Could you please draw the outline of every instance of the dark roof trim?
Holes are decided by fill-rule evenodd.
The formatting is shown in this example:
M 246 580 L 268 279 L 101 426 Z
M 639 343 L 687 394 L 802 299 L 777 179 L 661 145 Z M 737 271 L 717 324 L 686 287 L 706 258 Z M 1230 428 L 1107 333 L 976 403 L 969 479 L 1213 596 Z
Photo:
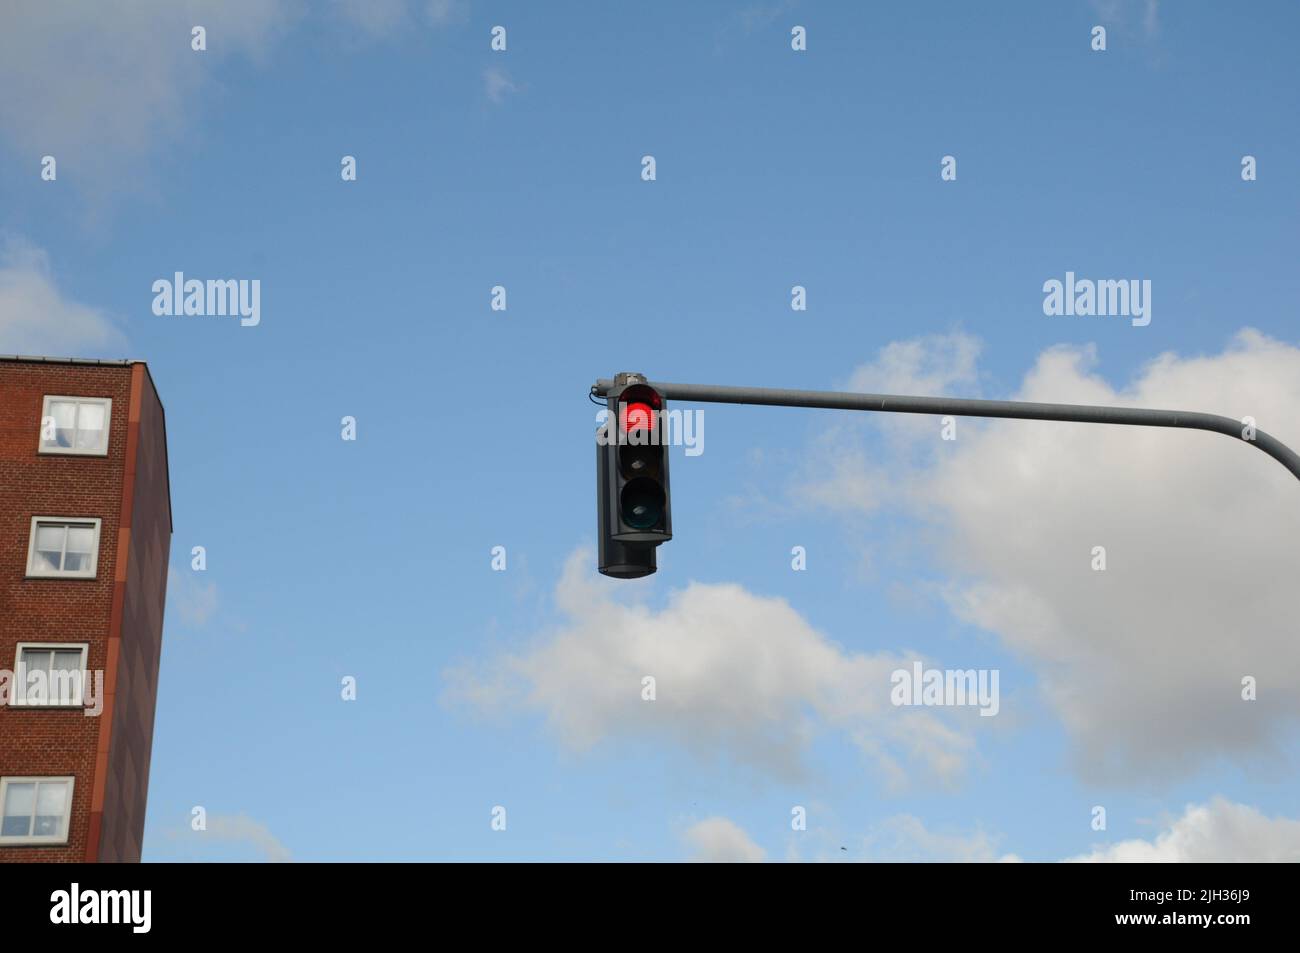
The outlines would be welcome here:
M 130 359 L 118 360 L 85 358 L 38 356 L 10 355 L 0 355 L 0 361 L 86 365 L 125 366 L 147 362 L 137 359 Z

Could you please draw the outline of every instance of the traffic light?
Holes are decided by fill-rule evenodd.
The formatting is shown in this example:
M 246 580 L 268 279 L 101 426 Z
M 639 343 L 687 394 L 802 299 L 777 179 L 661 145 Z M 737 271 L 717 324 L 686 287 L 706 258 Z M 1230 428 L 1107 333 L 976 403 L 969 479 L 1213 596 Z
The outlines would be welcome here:
M 666 404 L 661 395 L 637 375 L 620 375 L 606 396 L 609 413 L 606 423 L 597 434 L 598 534 L 600 547 L 599 570 L 604 574 L 620 578 L 636 578 L 656 571 L 655 547 L 671 538 Z

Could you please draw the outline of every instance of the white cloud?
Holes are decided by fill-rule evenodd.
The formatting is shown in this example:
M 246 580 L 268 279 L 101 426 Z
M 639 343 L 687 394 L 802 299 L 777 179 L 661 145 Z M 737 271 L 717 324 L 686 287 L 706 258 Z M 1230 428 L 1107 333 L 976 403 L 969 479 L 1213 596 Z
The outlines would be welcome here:
M 779 18 L 794 11 L 798 5 L 794 0 L 774 0 L 774 2 L 755 4 L 744 8 L 737 12 L 736 16 L 746 33 L 771 26 Z
M 1092 0 L 1092 9 L 1110 31 L 1118 27 L 1136 36 L 1139 30 L 1132 24 L 1140 18 L 1141 35 L 1148 40 L 1154 39 L 1160 31 L 1159 12 L 1159 0 Z
M 1266 750 L 1280 728 L 1300 714 L 1300 642 L 1294 634 L 1294 571 L 1300 557 L 1300 484 L 1279 464 L 1243 443 L 1199 431 L 1026 421 L 960 420 L 956 443 L 942 443 L 931 420 L 922 460 L 889 460 L 893 478 L 837 472 L 827 484 L 799 487 L 801 499 L 905 505 L 931 524 L 949 580 L 946 597 L 956 615 L 995 634 L 1037 669 L 1045 695 L 1075 739 L 1080 770 L 1091 779 L 1125 779 L 1180 774 L 1219 756 L 1243 759 Z M 1293 447 L 1300 446 L 1300 349 L 1245 330 L 1223 354 L 1186 359 L 1167 353 L 1150 363 L 1120 392 L 1092 373 L 1092 348 L 1054 348 L 1041 355 L 1016 399 L 1185 409 L 1256 418 L 1259 426 Z M 925 363 L 908 357 L 891 365 L 919 367 L 916 383 L 896 375 L 898 390 L 917 392 L 952 375 L 925 371 Z M 1241 700 L 1241 679 L 1249 674 L 1260 681 L 1259 701 Z M 1106 546 L 1107 570 L 1091 569 L 1093 546 Z
M 206 839 L 249 846 L 261 854 L 265 861 L 275 863 L 291 862 L 291 851 L 276 838 L 266 825 L 243 814 L 235 815 L 208 815 L 206 831 L 190 831 L 187 839 L 190 844 L 199 843 Z
M 495 67 L 490 67 L 484 71 L 485 92 L 489 99 L 496 103 L 503 102 L 507 94 L 517 92 L 518 88 L 511 79 L 506 71 Z
M 1143 20 L 1143 26 L 1146 34 L 1150 37 L 1155 35 L 1159 30 L 1159 0 L 1145 0 L 1145 4 Z
M 207 624 L 216 613 L 218 606 L 217 588 L 215 582 L 199 583 L 197 575 L 187 568 L 179 569 L 173 566 L 169 569 L 167 591 L 167 608 L 179 614 L 182 620 L 192 626 L 202 626 Z
M 1182 816 L 1152 841 L 1134 839 L 1095 849 L 1090 853 L 1069 858 L 1069 862 L 1170 862 L 1193 863 L 1232 862 L 1300 862 L 1300 820 L 1281 817 L 1270 818 L 1251 806 L 1214 798 L 1208 804 L 1188 806 Z
M 1066 858 L 1067 863 L 1145 863 L 1300 862 L 1300 820 L 1283 817 L 1268 817 L 1254 807 L 1217 797 L 1202 805 L 1192 804 L 1152 840 L 1133 839 L 1095 848 L 1088 853 Z M 888 818 L 874 827 L 862 841 L 865 859 L 876 862 L 1021 862 L 1019 856 L 998 850 L 999 838 L 979 829 L 972 833 L 933 831 L 914 815 L 903 814 Z M 699 861 L 762 861 L 766 853 L 737 824 L 723 817 L 712 817 L 691 827 L 685 834 Z
M 491 712 L 519 705 L 542 712 L 563 743 L 584 750 L 608 738 L 651 737 L 674 742 L 704 758 L 728 759 L 780 777 L 801 776 L 808 747 L 820 732 L 841 731 L 868 756 L 890 784 L 901 786 L 913 769 L 943 781 L 953 780 L 965 767 L 973 744 L 963 719 L 974 710 L 894 708 L 889 701 L 891 671 L 911 665 L 912 657 L 846 652 L 814 629 L 782 599 L 757 596 L 736 585 L 694 583 L 672 594 L 661 611 L 614 600 L 611 583 L 595 574 L 590 552 L 579 552 L 570 557 L 556 592 L 564 623 L 521 652 L 491 659 L 481 671 L 466 667 L 448 672 L 448 698 Z M 642 701 L 642 677 L 655 677 L 657 699 Z
M 757 863 L 765 861 L 765 851 L 755 843 L 744 830 L 727 818 L 714 816 L 698 822 L 686 830 L 683 836 L 693 851 L 692 860 L 711 863 Z
M 853 372 L 848 383 L 848 390 L 856 392 L 913 395 L 942 395 L 954 393 L 977 382 L 977 362 L 982 344 L 974 336 L 958 331 L 944 334 L 934 334 L 915 339 L 890 343 L 882 349 L 875 360 L 859 366 Z
M 896 501 L 899 460 L 910 460 L 918 445 L 928 447 L 937 430 L 935 419 L 923 414 L 844 414 L 825 430 L 804 461 L 803 473 L 798 479 L 793 497 L 799 502 L 847 512 L 869 513 Z M 982 346 L 978 338 L 956 331 L 891 343 L 881 349 L 876 358 L 855 368 L 843 388 L 851 392 L 918 396 L 971 396 L 978 379 L 977 360 Z M 900 459 L 885 460 L 877 453 L 865 453 L 858 445 L 861 434 L 869 425 L 881 429 L 889 438 L 891 452 Z
M 447 24 L 464 18 L 465 11 L 460 0 L 426 0 L 425 7 L 425 14 L 430 22 L 438 26 Z
M 407 0 L 334 0 L 338 13 L 349 23 L 358 27 L 366 34 L 372 37 L 385 37 L 391 35 L 408 24 L 410 18 Z
M 1133 839 L 1099 847 L 1063 861 L 1072 863 L 1165 862 L 1188 863 L 1239 862 L 1300 862 L 1300 820 L 1283 817 L 1269 818 L 1254 807 L 1217 797 L 1204 804 L 1192 804 L 1152 840 Z M 878 861 L 1015 862 L 1021 858 L 997 850 L 998 839 L 980 830 L 970 834 L 932 832 L 915 816 L 901 815 L 884 821 L 864 840 L 868 856 Z
M 6 4 L 0 48 L 0 138 L 38 174 L 40 156 L 53 155 L 58 163 L 59 182 L 71 182 L 95 196 L 108 195 L 142 179 L 136 165 L 158 147 L 173 144 L 194 130 L 220 74 L 217 67 L 233 58 L 262 64 L 313 8 L 303 0 L 134 0 L 130 3 L 52 3 L 45 0 L 11 0 Z M 421 24 L 441 27 L 464 18 L 463 4 L 451 0 L 335 0 L 334 25 L 371 38 L 390 38 Z M 191 30 L 197 25 L 206 29 L 206 51 L 191 49 Z
M 47 253 L 20 239 L 8 238 L 0 246 L 0 352 L 41 356 L 122 358 L 126 338 L 101 310 L 70 300 L 57 288 Z
M 874 463 L 859 449 L 842 449 L 843 436 L 838 434 L 827 444 L 837 445 L 840 449 L 825 448 L 825 452 L 814 455 L 820 464 L 809 468 L 816 474 L 806 478 L 797 490 L 797 495 L 805 502 L 833 509 L 855 511 L 865 513 L 875 511 L 885 500 L 890 479 L 887 469 Z
M 298 0 L 181 0 L 138 0 L 128 4 L 50 3 L 37 0 L 8 3 L 0 36 L 0 87 L 7 91 L 0 99 L 0 133 L 16 150 L 33 158 L 48 154 L 58 159 L 60 178 L 105 188 L 123 180 L 122 167 L 163 139 L 174 139 L 187 125 L 195 104 L 195 92 L 206 83 L 213 63 L 230 55 L 261 55 L 302 9 Z M 191 28 L 199 24 L 207 30 L 207 52 L 191 50 Z
M 1019 860 L 1015 855 L 1002 853 L 997 850 L 997 839 L 981 830 L 970 834 L 934 832 L 928 829 L 920 819 L 912 815 L 904 814 L 887 819 L 872 830 L 864 840 L 864 847 L 868 858 L 877 861 L 910 862 L 1014 862 Z
M 334 0 L 336 11 L 348 24 L 358 27 L 368 36 L 374 38 L 386 38 L 394 36 L 410 28 L 422 19 L 433 27 L 441 27 L 464 19 L 466 11 L 463 3 L 452 0 L 339 0 Z

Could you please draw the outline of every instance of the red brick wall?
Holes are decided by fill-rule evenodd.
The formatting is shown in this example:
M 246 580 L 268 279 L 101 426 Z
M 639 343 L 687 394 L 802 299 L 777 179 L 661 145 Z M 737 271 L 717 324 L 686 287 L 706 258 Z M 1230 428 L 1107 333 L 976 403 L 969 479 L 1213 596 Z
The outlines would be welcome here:
M 92 672 L 106 668 L 123 480 L 132 368 L 128 366 L 94 366 L 0 361 L 0 668 L 13 670 L 17 643 L 25 641 L 88 642 L 87 668 Z M 55 847 L 0 847 L 0 861 L 79 861 L 85 857 L 99 719 L 77 711 L 0 706 L 0 775 L 71 775 L 75 777 L 69 843 Z M 37 515 L 98 517 L 102 520 L 96 578 L 89 580 L 25 579 L 31 517 Z M 37 452 L 43 397 L 48 394 L 109 397 L 113 400 L 108 457 L 41 455 Z

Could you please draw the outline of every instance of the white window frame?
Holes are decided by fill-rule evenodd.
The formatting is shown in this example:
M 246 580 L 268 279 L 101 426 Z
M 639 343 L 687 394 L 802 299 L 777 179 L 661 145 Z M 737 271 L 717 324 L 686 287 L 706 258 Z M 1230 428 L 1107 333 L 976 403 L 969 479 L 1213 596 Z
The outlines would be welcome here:
M 3 817 L 3 809 L 10 783 L 36 783 L 38 787 L 34 795 L 33 810 L 39 798 L 39 785 L 43 783 L 56 782 L 67 782 L 67 792 L 62 826 L 63 834 L 58 836 L 44 836 L 32 834 L 19 836 L 0 836 L 0 847 L 23 845 L 59 845 L 69 843 L 71 813 L 75 784 L 75 776 L 51 776 L 29 777 L 7 776 L 0 779 L 0 817 Z
M 107 456 L 111 425 L 112 399 L 103 397 L 86 397 L 55 395 L 46 395 L 43 401 L 40 432 L 38 434 L 38 454 L 50 455 Z M 94 449 L 79 449 L 76 445 L 76 424 L 78 412 L 74 409 L 74 429 L 72 446 L 67 448 L 59 447 L 47 447 L 43 438 L 45 421 L 51 416 L 50 405 L 53 401 L 72 402 L 77 405 L 93 403 L 103 405 L 105 412 L 105 427 L 103 431 L 102 446 Z
M 9 693 L 10 697 L 8 703 L 12 707 L 67 709 L 84 707 L 85 687 L 87 677 L 88 643 L 30 642 L 17 643 L 14 665 L 14 681 Z M 27 700 L 25 696 L 27 689 L 26 669 L 22 662 L 24 651 L 66 652 L 79 649 L 81 654 L 80 665 L 81 676 L 74 701 L 64 702 Z
M 101 518 L 49 516 L 32 516 L 29 535 L 29 547 L 26 578 L 91 579 L 96 577 L 100 544 Z M 89 570 L 65 571 L 36 570 L 35 563 L 37 529 L 40 524 L 51 524 L 93 526 L 94 541 Z M 64 555 L 66 555 L 66 534 Z

